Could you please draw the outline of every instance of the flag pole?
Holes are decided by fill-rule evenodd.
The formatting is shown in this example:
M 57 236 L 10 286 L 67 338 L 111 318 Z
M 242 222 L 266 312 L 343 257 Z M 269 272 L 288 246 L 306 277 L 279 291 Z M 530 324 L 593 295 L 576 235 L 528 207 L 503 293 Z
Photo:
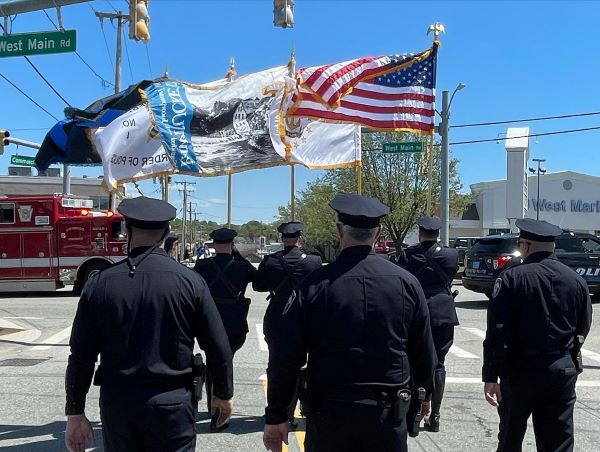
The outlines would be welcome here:
M 227 227 L 231 229 L 232 221 L 232 175 L 230 171 L 228 174 L 228 196 L 227 219 Z M 236 74 L 237 74 L 235 66 L 235 58 L 232 56 L 230 59 L 230 66 L 225 76 L 228 82 L 232 82 Z
M 291 217 L 291 221 L 295 221 L 296 213 L 295 185 L 295 167 L 294 163 L 290 161 L 290 203 Z M 295 52 L 294 45 L 292 45 L 290 60 L 288 64 L 288 75 L 293 78 L 295 76 L 296 68 Z
M 432 189 L 433 167 L 433 136 L 431 136 L 427 144 L 427 149 L 428 153 L 427 155 L 428 161 L 427 165 L 428 169 L 428 181 L 427 214 L 430 215 L 433 213 L 431 208 L 432 204 Z
M 357 152 L 355 163 L 355 169 L 357 180 L 357 194 L 362 195 L 362 154 L 361 156 L 362 150 L 362 126 L 358 133 L 359 144 L 356 148 L 356 154 Z

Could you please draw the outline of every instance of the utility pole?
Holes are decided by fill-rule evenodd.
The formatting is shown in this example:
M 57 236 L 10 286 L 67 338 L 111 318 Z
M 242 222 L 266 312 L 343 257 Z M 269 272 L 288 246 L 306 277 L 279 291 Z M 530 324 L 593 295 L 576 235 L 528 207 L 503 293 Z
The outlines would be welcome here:
M 193 191 L 193 189 L 188 189 L 188 185 L 196 185 L 196 182 L 189 182 L 186 181 L 182 182 L 176 182 L 177 185 L 182 185 L 184 189 L 179 189 L 180 194 L 183 192 L 183 207 L 182 230 L 181 235 L 183 243 L 182 249 L 180 251 L 180 260 L 183 260 L 183 254 L 184 256 L 186 242 L 187 210 L 188 200 L 187 202 L 188 193 Z
M 533 174 L 537 174 L 537 188 L 536 211 L 536 220 L 539 220 L 540 200 L 540 174 L 545 174 L 547 169 L 541 168 L 541 164 L 547 160 L 543 159 L 536 158 L 531 160 L 537 163 L 537 169 L 529 167 L 529 171 Z

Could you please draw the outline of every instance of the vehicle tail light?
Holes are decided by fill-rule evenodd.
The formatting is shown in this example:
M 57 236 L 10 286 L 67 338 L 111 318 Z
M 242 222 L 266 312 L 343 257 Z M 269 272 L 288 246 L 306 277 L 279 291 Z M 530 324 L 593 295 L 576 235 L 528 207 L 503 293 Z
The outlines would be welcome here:
M 107 211 L 107 217 L 111 217 L 114 216 L 114 212 L 112 211 Z
M 82 216 L 86 216 L 90 213 L 89 212 L 87 209 L 82 209 L 80 212 L 80 213 Z
M 493 259 L 493 266 L 494 270 L 502 269 L 506 264 L 512 257 L 513 256 L 500 256 Z

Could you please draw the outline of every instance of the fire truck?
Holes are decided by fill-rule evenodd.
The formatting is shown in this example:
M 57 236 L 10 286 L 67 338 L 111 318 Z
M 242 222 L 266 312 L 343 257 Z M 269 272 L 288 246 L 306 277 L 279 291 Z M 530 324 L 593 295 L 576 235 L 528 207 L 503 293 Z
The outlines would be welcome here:
M 92 200 L 70 195 L 27 195 L 0 197 L 0 292 L 29 291 L 52 291 L 73 283 L 74 293 L 79 294 L 85 283 L 93 274 L 126 257 L 127 249 L 126 236 L 123 217 L 110 211 L 94 210 Z

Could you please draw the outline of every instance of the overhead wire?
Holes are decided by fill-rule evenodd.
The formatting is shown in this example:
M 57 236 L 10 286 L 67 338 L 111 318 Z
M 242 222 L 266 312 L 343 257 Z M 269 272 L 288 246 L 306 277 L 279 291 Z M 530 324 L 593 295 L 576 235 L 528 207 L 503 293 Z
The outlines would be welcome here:
M 0 77 L 2 78 L 27 98 L 38 107 L 50 116 L 57 121 L 59 121 L 59 119 L 43 107 L 41 105 L 25 92 L 6 77 L 1 73 L 0 72 Z
M 455 125 L 451 125 L 451 128 L 462 128 L 469 127 L 486 126 L 508 124 L 512 123 L 531 122 L 547 120 L 562 119 L 577 117 L 583 117 L 587 116 L 600 115 L 600 110 L 595 112 L 589 112 L 573 114 L 562 115 L 558 115 L 542 117 L 537 117 L 521 119 L 497 121 Z
M 590 127 L 557 131 L 536 133 L 513 137 L 506 137 L 474 140 L 453 142 L 449 143 L 449 145 L 456 145 L 471 144 L 497 141 L 509 139 L 513 139 L 528 138 L 534 137 L 555 135 L 573 133 L 595 130 L 600 130 L 600 126 Z
M 125 34 L 125 29 L 123 28 L 122 32 L 123 36 L 123 40 L 125 44 L 126 56 L 130 73 L 131 83 L 132 84 L 134 83 L 134 79 L 133 74 L 130 58 L 128 46 L 128 40 L 126 35 Z

